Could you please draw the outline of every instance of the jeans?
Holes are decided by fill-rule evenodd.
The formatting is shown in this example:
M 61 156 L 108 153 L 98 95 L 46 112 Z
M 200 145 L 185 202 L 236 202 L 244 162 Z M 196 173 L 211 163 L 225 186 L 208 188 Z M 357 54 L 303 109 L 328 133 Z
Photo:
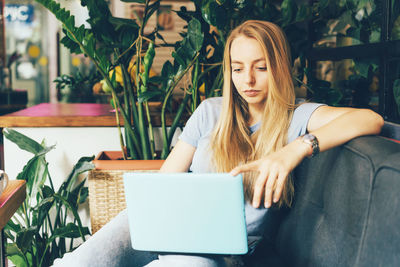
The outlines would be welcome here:
M 55 260 L 53 267 L 68 267 L 72 266 L 76 267 L 97 266 L 95 267 L 105 266 L 109 267 L 114 266 L 123 267 L 125 266 L 140 267 L 144 266 L 149 267 L 179 267 L 183 266 L 200 267 L 223 267 L 227 266 L 227 262 L 231 262 L 232 258 L 220 256 L 209 257 L 173 254 L 161 255 L 151 252 L 136 251 L 132 248 L 131 243 L 128 222 L 127 212 L 126 209 L 118 215 L 74 251 L 65 254 L 63 258 Z M 236 262 L 235 258 L 233 261 Z

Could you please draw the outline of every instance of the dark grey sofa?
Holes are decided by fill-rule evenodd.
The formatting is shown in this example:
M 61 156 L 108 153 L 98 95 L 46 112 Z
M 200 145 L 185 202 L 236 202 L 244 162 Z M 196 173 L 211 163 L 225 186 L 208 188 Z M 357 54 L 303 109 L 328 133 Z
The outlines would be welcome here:
M 314 158 L 305 160 L 295 171 L 295 186 L 296 190 L 294 203 L 291 209 L 283 209 L 270 212 L 266 227 L 267 233 L 265 239 L 256 250 L 254 256 L 246 258 L 246 266 L 400 266 L 400 144 L 378 136 L 368 136 L 355 139 L 344 145 L 319 154 Z

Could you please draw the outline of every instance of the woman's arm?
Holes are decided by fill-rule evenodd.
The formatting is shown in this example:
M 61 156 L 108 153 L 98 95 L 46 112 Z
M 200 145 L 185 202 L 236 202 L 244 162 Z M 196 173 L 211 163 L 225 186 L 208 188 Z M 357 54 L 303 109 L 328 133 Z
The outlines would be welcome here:
M 316 136 L 319 141 L 320 147 L 320 151 L 324 151 L 344 143 L 354 138 L 359 136 L 379 133 L 384 122 L 381 116 L 370 110 L 365 109 L 339 108 L 323 106 L 314 111 L 310 118 L 307 128 L 308 132 Z M 269 208 L 272 202 L 277 202 L 281 195 L 284 184 L 290 172 L 307 156 L 312 152 L 310 146 L 298 139 L 297 139 L 278 151 L 258 160 L 237 167 L 232 170 L 231 174 L 236 175 L 242 172 L 249 171 L 258 171 L 259 173 L 255 184 L 253 202 L 254 207 L 259 207 L 262 199 L 263 192 L 265 191 L 264 198 L 264 207 Z
M 326 106 L 322 106 L 313 112 L 308 124 L 307 130 L 318 138 L 320 149 L 320 151 L 324 151 L 339 145 L 343 144 L 352 139 L 359 136 L 379 134 L 384 122 L 383 118 L 378 114 L 368 109 L 338 108 Z
M 172 150 L 169 155 L 160 169 L 160 172 L 186 172 L 188 171 L 194 155 L 196 149 L 197 148 L 183 141 L 179 140 L 175 146 Z

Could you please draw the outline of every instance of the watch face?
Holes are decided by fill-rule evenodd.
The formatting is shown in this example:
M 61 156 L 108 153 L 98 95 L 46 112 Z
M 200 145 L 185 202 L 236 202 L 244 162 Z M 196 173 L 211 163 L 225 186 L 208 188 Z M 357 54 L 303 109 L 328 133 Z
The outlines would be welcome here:
M 311 134 L 306 134 L 305 133 L 304 138 L 311 141 L 313 141 L 317 138 L 313 135 Z

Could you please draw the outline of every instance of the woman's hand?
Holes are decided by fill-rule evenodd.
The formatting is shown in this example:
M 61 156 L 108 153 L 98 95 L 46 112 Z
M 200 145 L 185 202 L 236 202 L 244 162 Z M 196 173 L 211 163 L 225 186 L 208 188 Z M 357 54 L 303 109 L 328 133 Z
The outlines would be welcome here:
M 301 140 L 297 139 L 281 149 L 263 158 L 237 167 L 231 171 L 231 175 L 235 176 L 242 172 L 255 171 L 259 173 L 256 179 L 252 204 L 254 208 L 258 208 L 262 200 L 263 193 L 265 190 L 264 199 L 264 207 L 269 208 L 272 202 L 277 203 L 281 196 L 286 179 L 290 173 L 306 156 L 310 154 L 311 148 L 309 145 L 304 143 Z

